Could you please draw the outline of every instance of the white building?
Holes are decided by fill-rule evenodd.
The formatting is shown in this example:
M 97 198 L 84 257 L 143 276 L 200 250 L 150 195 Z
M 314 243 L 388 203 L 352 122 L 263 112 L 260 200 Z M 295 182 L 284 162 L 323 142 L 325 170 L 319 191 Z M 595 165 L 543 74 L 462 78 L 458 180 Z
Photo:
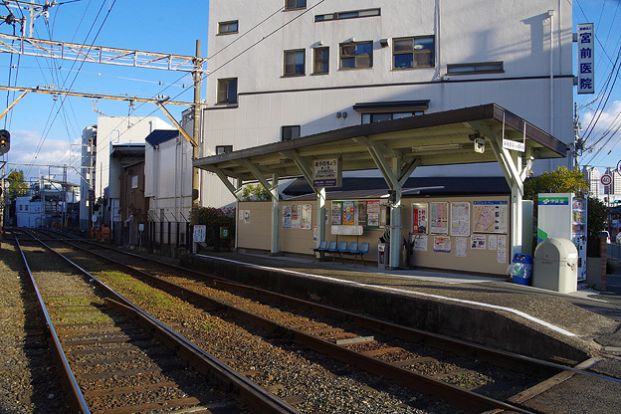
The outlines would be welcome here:
M 121 173 L 121 165 L 113 160 L 111 156 L 115 146 L 125 146 L 133 144 L 144 145 L 145 139 L 153 130 L 160 129 L 170 130 L 175 128 L 156 117 L 121 117 L 99 116 L 97 120 L 97 125 L 85 129 L 83 133 L 82 146 L 82 168 L 83 174 L 81 194 L 83 194 L 80 211 L 81 230 L 85 231 L 90 223 L 92 211 L 90 204 L 103 197 L 109 198 L 110 214 L 114 219 L 117 215 L 120 186 L 119 178 Z M 89 187 L 93 194 L 89 201 Z
M 16 215 L 17 227 L 24 228 L 36 228 L 40 227 L 44 224 L 42 208 L 42 201 L 32 201 L 33 197 L 31 196 L 16 197 Z
M 603 193 L 600 190 L 600 183 L 601 175 L 598 169 L 595 167 L 584 166 L 583 170 L 583 174 L 585 178 L 589 184 L 589 196 L 597 198 Z
M 313 0 L 264 0 L 258 3 L 239 0 L 212 0 L 210 4 L 208 108 L 204 112 L 203 155 L 251 147 L 354 125 L 490 103 L 497 103 L 569 144 L 573 141 L 572 111 L 573 99 L 572 34 L 572 2 L 549 0 L 516 2 L 511 0 L 482 1 L 400 0 L 343 0 L 338 2 Z M 497 165 L 419 168 L 416 175 L 460 176 L 502 175 Z M 203 203 L 214 206 L 226 205 L 233 199 L 218 179 L 207 175 L 201 187 Z M 549 170 L 566 161 L 539 161 L 535 171 Z
M 192 206 L 192 145 L 182 138 L 176 130 L 155 130 L 146 138 L 145 157 L 145 197 L 149 198 L 149 214 L 152 221 L 175 222 L 183 223 L 190 220 L 190 213 Z

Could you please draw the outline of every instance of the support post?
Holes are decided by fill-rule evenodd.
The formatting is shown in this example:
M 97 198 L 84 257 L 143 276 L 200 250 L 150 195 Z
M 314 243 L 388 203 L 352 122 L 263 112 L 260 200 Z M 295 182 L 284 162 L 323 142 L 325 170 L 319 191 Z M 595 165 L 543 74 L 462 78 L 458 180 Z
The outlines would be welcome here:
M 194 104 L 193 109 L 194 113 L 193 120 L 193 160 L 198 160 L 201 156 L 201 148 L 203 144 L 200 142 L 201 130 L 200 132 L 201 106 L 201 96 L 202 74 L 202 63 L 200 47 L 201 45 L 200 40 L 196 40 L 196 48 L 195 69 L 193 73 L 194 81 Z M 193 167 L 192 176 L 192 196 L 193 204 L 199 206 L 201 205 L 200 194 L 200 169 L 196 167 Z
M 390 207 L 390 252 L 389 263 L 390 269 L 397 269 L 400 267 L 401 249 L 401 234 L 402 226 L 401 217 L 402 207 L 401 203 L 402 191 L 402 184 L 401 180 L 394 180 L 395 182 L 394 187 L 393 185 L 394 198 Z M 392 173 L 393 177 L 400 177 L 401 175 L 400 157 L 394 157 L 392 160 Z
M 318 207 L 317 212 L 317 216 L 318 236 L 319 242 L 325 240 L 326 236 L 326 219 L 325 221 L 326 213 L 326 191 L 325 187 L 321 187 L 317 193 Z
M 270 192 L 272 196 L 272 211 L 271 234 L 271 248 L 270 252 L 272 255 L 276 255 L 280 253 L 279 244 L 279 206 L 278 183 L 278 175 L 273 173 L 271 183 L 272 184 Z
M 16 98 L 15 99 L 1 114 L 0 112 L 0 120 L 4 118 L 13 108 L 20 101 L 30 92 L 28 91 L 24 91 Z

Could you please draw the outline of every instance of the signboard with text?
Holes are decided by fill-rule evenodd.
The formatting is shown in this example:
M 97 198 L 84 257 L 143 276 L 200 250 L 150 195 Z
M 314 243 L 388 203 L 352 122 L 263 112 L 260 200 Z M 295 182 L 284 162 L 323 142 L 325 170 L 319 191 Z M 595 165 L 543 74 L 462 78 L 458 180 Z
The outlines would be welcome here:
M 193 229 L 193 239 L 194 243 L 204 243 L 206 238 L 206 225 L 195 225 Z
M 595 36 L 593 23 L 577 24 L 578 64 L 578 77 L 577 82 L 578 90 L 578 94 L 593 94 L 595 89 L 594 86 L 594 52 Z
M 312 174 L 313 184 L 315 188 L 321 188 L 342 187 L 342 177 L 341 160 L 337 158 L 332 158 L 330 159 L 317 159 L 313 161 L 313 167 Z

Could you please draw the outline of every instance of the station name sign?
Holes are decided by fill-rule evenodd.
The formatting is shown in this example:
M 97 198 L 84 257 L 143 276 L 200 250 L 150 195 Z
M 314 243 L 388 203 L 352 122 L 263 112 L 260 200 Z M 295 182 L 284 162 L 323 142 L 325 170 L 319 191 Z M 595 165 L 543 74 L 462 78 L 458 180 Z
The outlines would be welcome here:
M 313 161 L 313 184 L 315 188 L 325 188 L 342 187 L 342 175 L 341 158 L 330 158 L 328 159 L 317 159 Z
M 577 25 L 578 63 L 578 78 L 577 80 L 578 94 L 593 94 L 595 89 L 594 86 L 594 54 L 595 36 L 593 23 L 583 23 Z

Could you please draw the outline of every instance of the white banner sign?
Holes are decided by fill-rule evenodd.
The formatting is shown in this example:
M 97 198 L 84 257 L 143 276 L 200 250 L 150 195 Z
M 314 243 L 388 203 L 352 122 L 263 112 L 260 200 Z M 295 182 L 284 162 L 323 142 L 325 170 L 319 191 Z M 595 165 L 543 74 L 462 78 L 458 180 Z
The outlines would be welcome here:
M 313 184 L 315 188 L 319 188 L 340 187 L 342 184 L 342 175 L 340 159 L 336 158 L 331 159 L 318 159 L 313 161 Z
M 205 242 L 206 234 L 206 225 L 195 225 L 193 229 L 193 241 L 196 243 L 203 243 Z
M 594 27 L 593 23 L 577 24 L 578 64 L 578 94 L 594 94 L 594 47 L 595 41 Z

